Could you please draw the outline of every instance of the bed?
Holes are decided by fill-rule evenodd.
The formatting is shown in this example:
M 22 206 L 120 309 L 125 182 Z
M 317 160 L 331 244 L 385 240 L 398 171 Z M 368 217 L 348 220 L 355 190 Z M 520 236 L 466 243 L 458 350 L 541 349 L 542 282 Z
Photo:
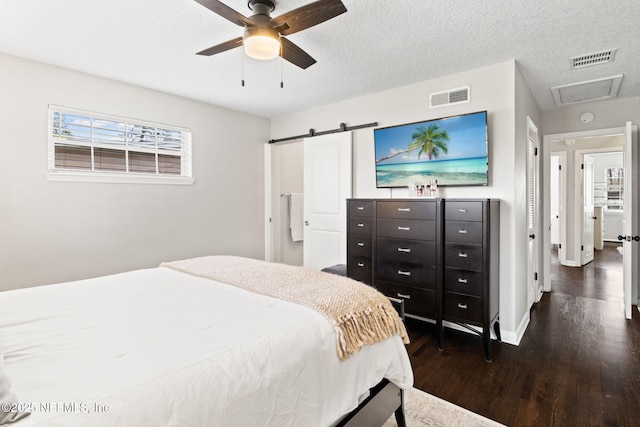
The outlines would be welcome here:
M 12 381 L 11 391 L 18 399 L 12 409 L 23 409 L 31 414 L 15 422 L 15 427 L 42 426 L 325 426 L 360 424 L 369 413 L 394 411 L 402 419 L 401 405 L 384 403 L 412 386 L 413 376 L 405 346 L 406 332 L 404 326 L 382 339 L 346 350 L 343 334 L 326 314 L 289 298 L 276 298 L 234 282 L 236 276 L 226 281 L 212 279 L 209 273 L 228 261 L 255 264 L 254 278 L 271 276 L 272 263 L 233 257 L 206 257 L 194 259 L 211 266 L 206 273 L 187 271 L 173 264 L 91 279 L 0 293 L 0 340 L 4 353 L 4 369 Z M 339 285 L 364 286 L 349 279 L 295 267 L 278 265 L 292 281 L 330 281 Z M 244 281 L 244 264 L 226 268 L 228 274 L 237 271 L 237 280 Z

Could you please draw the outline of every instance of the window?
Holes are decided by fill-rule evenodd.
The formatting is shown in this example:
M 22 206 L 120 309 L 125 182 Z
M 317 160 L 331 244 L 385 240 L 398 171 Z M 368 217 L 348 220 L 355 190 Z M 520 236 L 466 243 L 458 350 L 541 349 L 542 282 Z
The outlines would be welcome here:
M 182 128 L 77 110 L 49 105 L 49 179 L 58 180 L 80 180 L 114 182 L 135 182 L 191 184 L 191 135 L 190 130 Z
M 606 205 L 608 210 L 615 210 L 619 211 L 623 210 L 624 175 L 623 168 L 607 168 L 605 171 L 605 177 L 607 201 Z

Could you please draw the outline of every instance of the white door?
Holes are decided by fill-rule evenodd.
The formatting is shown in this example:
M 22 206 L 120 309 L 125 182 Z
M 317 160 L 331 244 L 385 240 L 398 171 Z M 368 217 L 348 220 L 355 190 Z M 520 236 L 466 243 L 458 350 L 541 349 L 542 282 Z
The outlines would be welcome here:
M 304 139 L 304 227 L 303 260 L 304 267 L 317 270 L 333 265 L 346 263 L 346 199 L 351 198 L 352 184 L 352 143 L 351 132 L 341 132 Z
M 633 193 L 632 166 L 633 165 L 632 156 L 633 152 L 632 147 L 632 127 L 631 122 L 626 122 L 625 137 L 623 149 L 623 232 L 625 236 L 623 243 L 623 281 L 624 295 L 625 317 L 630 320 L 632 316 L 632 294 L 633 272 L 634 241 L 635 231 L 633 227 L 632 205 L 633 201 L 632 197 Z
M 585 155 L 582 162 L 583 168 L 582 202 L 583 207 L 582 212 L 582 216 L 581 261 L 581 266 L 593 261 L 594 256 L 594 227 L 595 223 L 594 218 L 594 186 L 593 171 L 594 169 L 593 158 Z
M 558 169 L 559 173 L 559 190 L 558 211 L 559 215 L 558 222 L 559 242 L 558 247 L 558 256 L 560 264 L 565 265 L 567 264 L 567 232 L 566 234 L 567 224 L 566 204 L 567 198 L 567 152 L 560 152 Z M 545 291 L 551 291 L 550 284 L 549 282 L 549 288 Z
M 538 176 L 538 133 L 537 128 L 533 122 L 527 116 L 528 128 L 528 135 L 527 156 L 528 160 L 527 171 L 527 205 L 528 239 L 528 260 L 527 283 L 528 306 L 530 307 L 534 302 L 538 301 L 542 291 L 539 287 L 538 272 L 538 257 L 540 234 L 538 230 L 537 208 L 538 188 L 537 182 Z
M 560 167 L 560 156 L 552 155 L 550 158 L 550 232 L 550 243 L 553 245 L 560 245 Z

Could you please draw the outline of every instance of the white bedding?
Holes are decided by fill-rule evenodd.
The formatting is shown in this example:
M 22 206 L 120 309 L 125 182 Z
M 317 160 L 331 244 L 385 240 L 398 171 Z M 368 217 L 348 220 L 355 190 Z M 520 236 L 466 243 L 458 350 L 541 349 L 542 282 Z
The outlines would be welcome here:
M 242 289 L 160 267 L 87 280 L 0 293 L 0 339 L 4 343 L 6 369 L 13 382 L 12 390 L 21 402 L 33 411 L 31 415 L 16 423 L 16 427 L 48 426 L 329 426 L 355 407 L 369 388 L 385 377 L 406 390 L 412 386 L 413 375 L 405 347 L 398 336 L 365 348 L 345 361 L 337 358 L 333 326 L 321 315 L 307 307 L 251 293 Z

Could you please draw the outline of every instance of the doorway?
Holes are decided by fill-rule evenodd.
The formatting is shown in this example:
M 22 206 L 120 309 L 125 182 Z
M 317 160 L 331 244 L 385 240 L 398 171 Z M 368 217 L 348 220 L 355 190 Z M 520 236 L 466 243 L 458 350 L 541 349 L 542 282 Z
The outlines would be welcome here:
M 632 144 L 626 144 L 626 140 L 631 141 L 631 124 L 625 128 L 621 128 L 550 135 L 544 136 L 544 191 L 543 262 L 545 291 L 551 291 L 554 285 L 551 273 L 551 265 L 582 271 L 577 277 L 582 278 L 589 277 L 587 270 L 598 267 L 593 266 L 583 267 L 586 262 L 583 252 L 585 238 L 591 238 L 591 244 L 595 243 L 594 258 L 596 262 L 605 249 L 608 263 L 613 266 L 618 261 L 626 268 L 631 267 L 633 256 L 624 257 L 615 249 L 622 244 L 617 239 L 616 221 L 612 219 L 616 214 L 616 207 L 607 205 L 606 193 L 602 193 L 601 183 L 605 181 L 606 169 L 620 169 L 618 164 L 604 167 L 605 159 L 615 153 L 619 156 L 625 150 L 624 156 L 632 157 L 625 152 Z M 630 306 L 637 304 L 636 293 L 631 290 L 637 286 L 637 270 L 629 269 L 630 273 L 612 279 L 624 295 L 625 315 L 630 318 L 631 313 Z M 588 223 L 584 214 L 586 197 L 595 202 L 597 214 L 589 214 L 590 220 L 606 215 L 612 216 L 606 223 L 607 239 L 600 244 L 598 236 L 604 236 L 604 229 L 598 229 L 597 220 L 592 223 Z M 593 174 L 593 187 L 586 190 L 583 184 L 586 175 L 583 168 L 585 163 L 593 165 L 589 172 Z M 632 220 L 629 225 L 635 224 L 637 220 L 633 210 L 637 202 L 635 194 L 632 202 L 627 203 L 628 207 L 626 213 Z M 565 170 L 551 172 L 552 166 Z M 589 233 L 584 232 L 588 226 Z
M 317 270 L 346 262 L 346 199 L 351 197 L 352 185 L 352 136 L 351 132 L 340 132 L 276 144 L 268 144 L 265 148 L 265 185 L 267 197 L 265 201 L 266 220 L 265 225 L 265 260 L 292 265 L 301 266 Z M 302 219 L 303 238 L 294 238 L 292 234 L 292 219 L 291 198 L 293 194 L 303 198 L 303 212 Z

